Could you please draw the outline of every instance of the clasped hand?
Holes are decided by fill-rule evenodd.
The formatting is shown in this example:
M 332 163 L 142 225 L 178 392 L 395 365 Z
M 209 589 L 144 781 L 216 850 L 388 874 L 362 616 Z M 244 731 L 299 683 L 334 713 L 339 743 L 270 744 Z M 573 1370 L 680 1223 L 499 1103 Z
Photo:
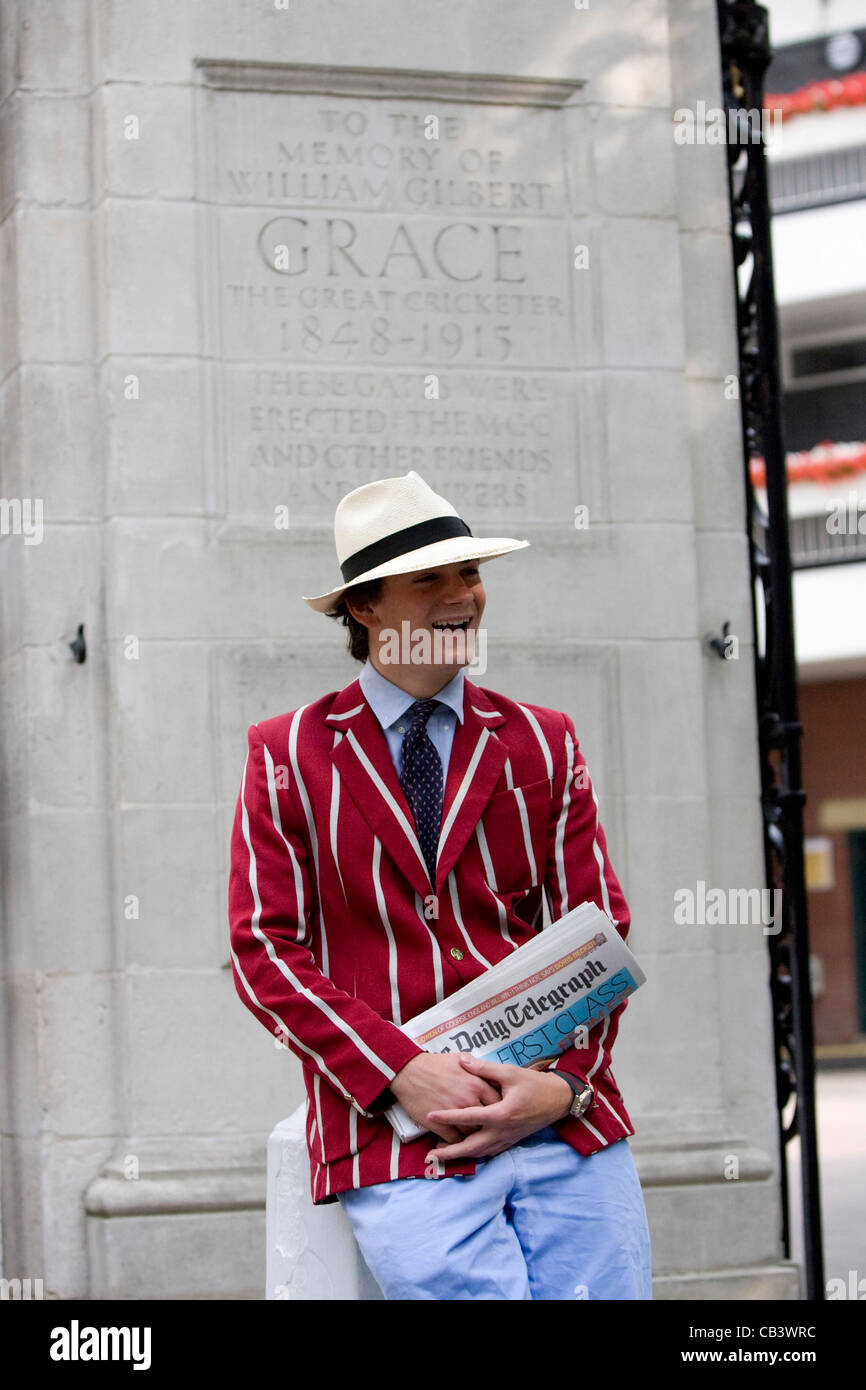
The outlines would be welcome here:
M 497 1155 L 528 1135 L 567 1115 L 574 1094 L 566 1081 L 555 1073 L 482 1060 L 468 1053 L 448 1054 L 422 1053 L 411 1060 L 390 1083 L 390 1089 L 413 1120 L 431 1130 L 441 1141 L 430 1150 L 430 1157 L 472 1159 Z

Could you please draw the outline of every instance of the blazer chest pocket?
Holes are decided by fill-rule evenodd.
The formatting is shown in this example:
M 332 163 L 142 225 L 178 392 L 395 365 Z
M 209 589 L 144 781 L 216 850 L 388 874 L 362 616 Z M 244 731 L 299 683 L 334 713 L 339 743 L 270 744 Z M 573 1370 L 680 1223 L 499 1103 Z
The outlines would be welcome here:
M 548 830 L 551 810 L 551 781 L 545 778 L 540 781 L 502 791 L 491 797 L 476 828 L 477 837 L 488 884 L 496 892 L 505 893 L 528 888 L 544 879 Z

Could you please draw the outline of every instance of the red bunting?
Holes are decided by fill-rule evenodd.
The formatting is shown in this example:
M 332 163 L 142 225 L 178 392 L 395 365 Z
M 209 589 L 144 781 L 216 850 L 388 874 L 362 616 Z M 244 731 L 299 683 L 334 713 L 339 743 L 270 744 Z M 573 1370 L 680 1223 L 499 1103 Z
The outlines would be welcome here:
M 827 111 L 844 106 L 857 106 L 866 104 L 866 72 L 856 72 L 841 78 L 812 82 L 793 92 L 782 94 L 764 94 L 764 109 L 770 111 L 779 110 L 783 122 L 798 114 L 804 114 L 816 111 Z
M 830 441 L 824 441 L 811 450 L 787 454 L 787 478 L 789 483 L 804 482 L 826 483 L 855 476 L 866 471 L 866 442 L 836 443 Z M 764 457 L 756 456 L 750 460 L 750 476 L 754 486 L 763 488 L 766 484 L 766 471 Z

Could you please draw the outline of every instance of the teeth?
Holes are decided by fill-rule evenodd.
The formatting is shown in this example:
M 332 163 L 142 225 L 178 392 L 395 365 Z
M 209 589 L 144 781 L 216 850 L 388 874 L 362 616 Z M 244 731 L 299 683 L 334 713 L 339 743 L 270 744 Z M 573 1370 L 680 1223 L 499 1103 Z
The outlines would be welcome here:
M 452 622 L 442 621 L 433 623 L 432 626 L 441 630 L 452 628 L 462 628 L 468 625 L 471 620 L 467 618 Z

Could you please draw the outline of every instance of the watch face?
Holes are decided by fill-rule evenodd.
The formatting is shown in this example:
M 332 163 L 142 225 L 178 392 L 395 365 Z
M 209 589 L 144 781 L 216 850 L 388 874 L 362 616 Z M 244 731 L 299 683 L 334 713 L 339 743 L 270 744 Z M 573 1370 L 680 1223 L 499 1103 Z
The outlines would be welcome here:
M 576 1094 L 572 1113 L 577 1116 L 582 1115 L 589 1107 L 594 1097 L 594 1094 L 588 1083 L 581 1092 Z

